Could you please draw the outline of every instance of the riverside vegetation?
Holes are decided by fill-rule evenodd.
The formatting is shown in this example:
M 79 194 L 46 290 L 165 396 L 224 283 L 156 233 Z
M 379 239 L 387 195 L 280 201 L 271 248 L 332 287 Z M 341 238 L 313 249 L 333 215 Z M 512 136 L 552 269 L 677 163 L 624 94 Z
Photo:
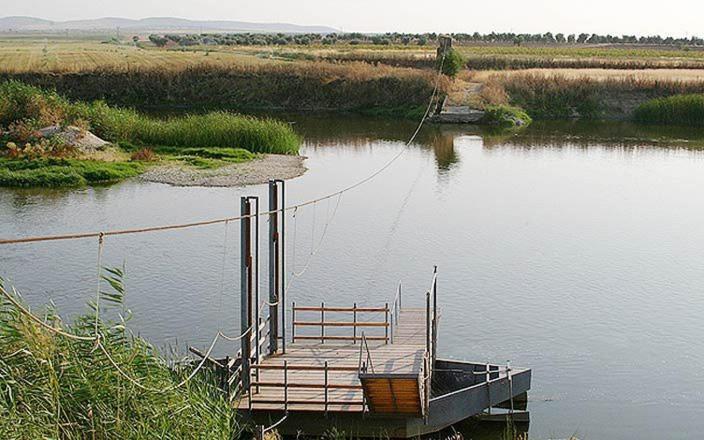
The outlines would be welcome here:
M 73 100 L 89 101 L 101 99 L 114 106 L 187 107 L 218 109 L 312 111 L 350 111 L 378 115 L 418 117 L 433 87 L 436 35 L 387 34 L 378 37 L 319 36 L 270 35 L 264 38 L 254 34 L 220 34 L 215 35 L 163 35 L 134 42 L 111 41 L 107 45 L 91 39 L 55 39 L 50 42 L 35 38 L 4 39 L 0 49 L 0 79 L 15 79 L 47 89 L 53 89 Z M 507 34 L 467 35 L 457 33 L 455 50 L 464 64 L 489 95 L 498 88 L 503 89 L 506 99 L 484 99 L 486 105 L 509 105 L 522 107 L 534 118 L 631 118 L 636 107 L 646 100 L 678 94 L 700 93 L 704 88 L 704 50 L 698 39 L 681 40 L 665 37 L 615 37 L 586 34 L 570 37 L 547 33 L 532 36 Z M 602 72 L 615 72 L 631 78 L 603 81 Z M 440 94 L 446 93 L 451 83 L 445 77 L 440 83 Z M 521 39 L 520 44 L 511 43 L 513 37 Z M 460 79 L 469 74 L 466 70 L 458 75 Z M 543 68 L 539 75 L 533 68 Z
M 72 340 L 50 332 L 20 312 L 4 296 L 0 298 L 0 438 L 7 439 L 150 439 L 157 433 L 160 438 L 183 439 L 187 438 L 231 440 L 238 437 L 241 430 L 226 394 L 212 384 L 216 383 L 213 371 L 204 370 L 180 388 L 173 388 L 192 371 L 193 365 L 183 361 L 168 361 L 145 340 L 132 334 L 127 327 L 131 313 L 125 306 L 124 274 L 121 269 L 107 269 L 103 280 L 109 291 L 101 292 L 100 316 L 109 318 L 95 319 L 95 303 L 90 304 L 91 311 L 66 325 L 51 307 L 41 315 L 48 325 L 77 335 L 92 336 L 98 329 L 103 344 L 122 371 L 145 387 L 164 390 L 160 392 L 144 391 L 125 379 L 92 342 Z
M 260 119 L 221 111 L 159 120 L 143 115 L 132 109 L 116 108 L 99 101 L 91 103 L 69 101 L 56 93 L 43 90 L 15 81 L 0 82 L 0 186 L 78 186 L 88 184 L 112 182 L 137 175 L 156 163 L 167 161 L 177 162 L 200 168 L 210 168 L 251 160 L 261 153 L 297 154 L 301 138 L 287 124 L 269 119 Z M 66 143 L 60 136 L 44 137 L 37 130 L 48 126 L 76 126 L 83 130 L 89 130 L 113 144 L 102 151 L 86 152 Z

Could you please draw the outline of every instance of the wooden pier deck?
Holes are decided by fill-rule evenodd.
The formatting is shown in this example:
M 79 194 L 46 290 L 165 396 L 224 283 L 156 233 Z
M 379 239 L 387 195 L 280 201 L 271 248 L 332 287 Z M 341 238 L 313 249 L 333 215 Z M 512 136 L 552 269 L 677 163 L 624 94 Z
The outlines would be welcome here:
M 240 410 L 276 410 L 328 412 L 363 412 L 365 408 L 363 385 L 360 379 L 360 354 L 363 363 L 368 363 L 366 370 L 369 375 L 418 380 L 423 374 L 426 345 L 426 308 L 404 308 L 399 311 L 397 323 L 392 332 L 392 337 L 377 337 L 366 342 L 367 347 L 362 347 L 361 335 L 349 341 L 331 335 L 332 341 L 295 338 L 296 342 L 287 346 L 285 354 L 279 353 L 267 356 L 257 365 L 252 365 L 251 394 L 244 395 L 237 405 Z

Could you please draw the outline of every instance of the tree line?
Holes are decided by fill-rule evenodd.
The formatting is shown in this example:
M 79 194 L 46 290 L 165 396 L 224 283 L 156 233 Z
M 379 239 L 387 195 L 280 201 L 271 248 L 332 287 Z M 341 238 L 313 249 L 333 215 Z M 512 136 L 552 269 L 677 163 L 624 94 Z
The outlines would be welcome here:
M 364 33 L 337 33 L 323 34 L 313 33 L 295 34 L 273 33 L 213 33 L 191 34 L 151 34 L 148 39 L 160 48 L 169 45 L 189 46 L 198 45 L 309 45 L 314 44 L 331 45 L 335 44 L 412 45 L 421 45 L 436 44 L 440 33 L 405 33 L 365 34 Z M 510 44 L 519 46 L 527 43 L 536 44 L 633 44 L 679 46 L 704 46 L 704 38 L 693 36 L 687 38 L 655 35 L 649 36 L 623 35 L 605 35 L 584 33 L 576 34 L 553 33 L 549 32 L 532 34 L 502 33 L 491 32 L 487 34 L 475 33 L 455 33 L 447 34 L 460 44 L 467 43 L 491 43 Z

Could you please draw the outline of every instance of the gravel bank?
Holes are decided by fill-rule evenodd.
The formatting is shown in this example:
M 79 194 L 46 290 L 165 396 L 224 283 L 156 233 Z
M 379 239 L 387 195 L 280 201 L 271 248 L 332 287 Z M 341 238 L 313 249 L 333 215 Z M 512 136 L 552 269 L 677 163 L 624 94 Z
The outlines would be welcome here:
M 194 186 L 221 187 L 240 186 L 263 183 L 271 179 L 288 179 L 300 176 L 307 170 L 303 163 L 306 158 L 302 156 L 298 156 L 267 154 L 248 162 L 226 166 L 216 169 L 200 170 L 178 165 L 171 165 L 155 167 L 140 176 L 142 180 L 151 182 L 164 183 L 176 186 Z

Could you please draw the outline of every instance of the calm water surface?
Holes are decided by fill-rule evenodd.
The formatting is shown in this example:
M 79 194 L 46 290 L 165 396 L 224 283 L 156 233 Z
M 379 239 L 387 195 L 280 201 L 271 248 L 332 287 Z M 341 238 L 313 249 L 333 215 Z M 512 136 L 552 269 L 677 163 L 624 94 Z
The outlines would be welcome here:
M 704 208 L 700 194 L 704 184 L 704 153 L 691 148 L 701 143 L 704 133 L 640 128 L 623 124 L 535 124 L 521 135 L 493 135 L 459 127 L 429 127 L 401 159 L 378 178 L 341 198 L 329 200 L 289 215 L 289 267 L 303 273 L 293 281 L 288 298 L 301 303 L 381 303 L 392 300 L 398 280 L 403 280 L 406 304 L 421 304 L 436 263 L 440 272 L 440 354 L 448 357 L 533 367 L 530 434 L 532 438 L 564 438 L 576 433 L 582 438 L 636 439 L 693 438 L 704 432 L 704 298 L 703 294 Z M 134 313 L 131 328 L 159 346 L 207 346 L 218 328 L 234 334 L 239 325 L 239 227 L 232 223 L 178 231 L 106 238 L 103 265 L 127 267 L 128 306 Z M 237 214 L 241 194 L 266 195 L 266 185 L 243 188 L 179 188 L 130 180 L 113 186 L 73 190 L 0 190 L 0 237 L 171 224 Z M 355 118 L 298 117 L 295 125 L 306 137 L 307 174 L 288 183 L 288 198 L 292 204 L 339 189 L 374 171 L 403 148 L 403 140 L 412 130 L 412 124 Z M 0 249 L 0 275 L 21 290 L 28 302 L 38 308 L 52 301 L 67 318 L 88 309 L 85 304 L 95 295 L 97 241 L 87 240 L 8 246 Z M 225 342 L 217 347 L 219 353 L 233 353 Z

